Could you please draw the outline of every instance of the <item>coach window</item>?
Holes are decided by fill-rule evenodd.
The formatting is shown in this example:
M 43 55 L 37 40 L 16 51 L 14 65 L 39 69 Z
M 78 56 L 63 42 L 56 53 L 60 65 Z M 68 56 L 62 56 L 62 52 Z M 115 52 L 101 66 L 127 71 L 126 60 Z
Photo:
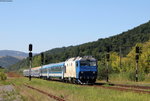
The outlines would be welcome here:
M 66 66 L 64 66 L 64 73 L 66 73 Z

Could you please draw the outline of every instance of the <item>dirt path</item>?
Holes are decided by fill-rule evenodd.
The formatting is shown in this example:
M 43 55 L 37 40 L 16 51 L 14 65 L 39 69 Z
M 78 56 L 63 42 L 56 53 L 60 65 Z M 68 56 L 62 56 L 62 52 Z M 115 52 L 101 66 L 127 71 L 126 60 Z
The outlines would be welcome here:
M 23 76 L 15 72 L 8 72 L 7 75 L 9 77 L 21 77 Z

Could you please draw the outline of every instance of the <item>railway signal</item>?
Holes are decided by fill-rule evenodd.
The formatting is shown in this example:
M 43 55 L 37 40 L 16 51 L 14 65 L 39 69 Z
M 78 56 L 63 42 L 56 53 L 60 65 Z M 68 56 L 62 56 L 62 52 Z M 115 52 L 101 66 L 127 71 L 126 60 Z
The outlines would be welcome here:
M 136 49 L 136 53 L 139 53 L 139 47 L 137 45 Z
M 32 44 L 29 44 L 29 51 L 32 51 Z
M 29 52 L 29 57 L 31 60 L 32 56 L 32 52 Z
M 29 81 L 31 81 L 31 74 L 32 62 L 32 44 L 29 44 L 29 60 L 30 64 L 29 71 Z
M 43 66 L 44 62 L 44 53 L 41 53 L 41 63 Z

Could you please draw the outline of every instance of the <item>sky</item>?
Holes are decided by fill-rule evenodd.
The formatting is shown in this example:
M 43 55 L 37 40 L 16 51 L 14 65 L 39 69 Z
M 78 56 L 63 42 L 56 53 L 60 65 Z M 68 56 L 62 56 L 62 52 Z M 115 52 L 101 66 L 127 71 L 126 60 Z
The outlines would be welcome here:
M 33 44 L 33 53 L 39 53 L 54 48 L 75 45 L 83 44 L 83 43 L 95 41 L 101 38 L 104 38 L 119 34 L 123 32 L 133 28 L 141 24 L 148 22 L 150 19 L 150 0 L 12 0 L 12 2 L 2 2 L 7 0 L 0 0 L 0 50 L 15 50 L 19 51 L 28 52 L 28 46 L 30 43 Z

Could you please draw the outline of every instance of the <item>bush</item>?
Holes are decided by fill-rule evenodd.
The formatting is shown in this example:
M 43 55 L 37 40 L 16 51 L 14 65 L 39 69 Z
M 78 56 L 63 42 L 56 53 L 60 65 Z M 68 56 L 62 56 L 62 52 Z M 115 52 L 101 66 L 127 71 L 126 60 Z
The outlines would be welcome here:
M 96 79 L 101 80 L 105 80 L 107 75 L 106 69 L 104 67 L 103 69 L 99 69 L 98 72 L 98 78 Z
M 7 78 L 6 74 L 2 72 L 0 72 L 0 80 L 6 80 Z
M 98 78 L 96 79 L 101 80 L 106 80 L 107 75 L 107 71 L 106 66 L 100 66 L 100 68 L 98 68 Z M 113 70 L 110 68 L 109 67 L 108 74 L 108 75 L 112 73 Z
M 131 71 L 129 74 L 129 79 L 132 81 L 136 81 L 136 75 L 135 71 Z M 138 75 L 138 81 L 144 81 L 145 79 L 145 73 L 143 72 L 139 72 Z
M 126 72 L 122 72 L 120 73 L 113 73 L 108 76 L 110 76 L 110 80 L 119 82 L 128 81 L 129 80 L 128 76 L 129 77 L 128 75 L 130 74 Z

